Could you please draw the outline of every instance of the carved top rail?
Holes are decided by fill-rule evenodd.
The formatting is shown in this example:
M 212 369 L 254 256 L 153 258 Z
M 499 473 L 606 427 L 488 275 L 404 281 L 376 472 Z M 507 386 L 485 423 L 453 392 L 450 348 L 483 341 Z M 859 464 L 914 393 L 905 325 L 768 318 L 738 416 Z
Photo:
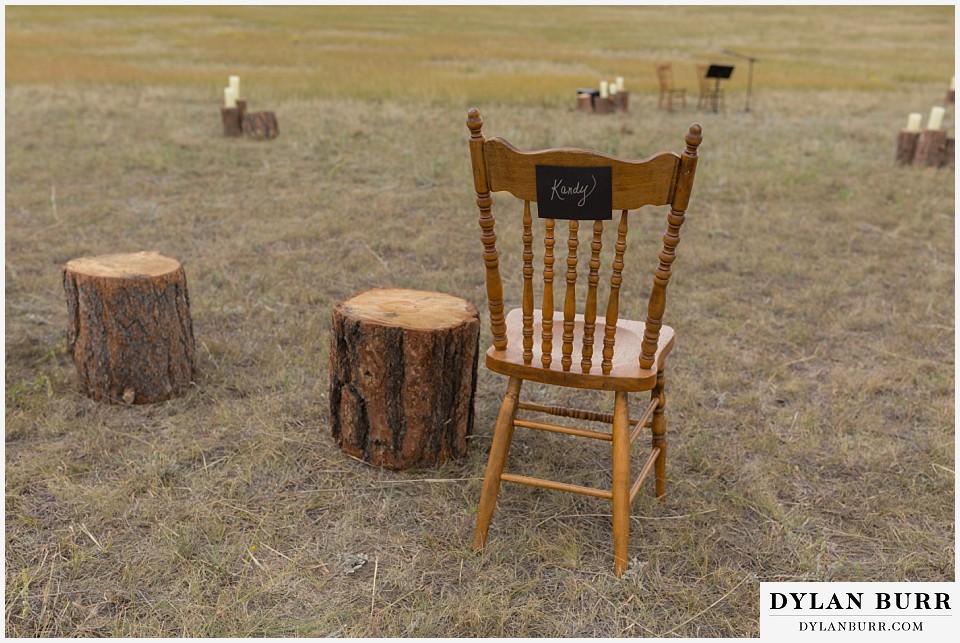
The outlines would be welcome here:
M 520 199 L 533 202 L 537 200 L 535 175 L 537 165 L 562 165 L 572 167 L 611 167 L 613 184 L 613 210 L 634 210 L 646 205 L 665 205 L 672 202 L 680 156 L 674 152 L 664 151 L 638 161 L 625 160 L 596 151 L 571 148 L 560 148 L 531 152 L 521 151 L 499 137 L 484 141 L 483 152 L 486 168 L 486 176 L 491 192 L 507 191 Z

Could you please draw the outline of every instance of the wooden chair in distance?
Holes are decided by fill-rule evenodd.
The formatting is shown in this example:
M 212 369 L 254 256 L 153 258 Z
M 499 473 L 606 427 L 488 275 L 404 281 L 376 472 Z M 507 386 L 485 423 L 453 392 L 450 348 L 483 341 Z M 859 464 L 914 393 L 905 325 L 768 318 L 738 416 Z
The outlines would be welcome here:
M 662 325 L 668 281 L 693 184 L 701 139 L 701 125 L 692 123 L 685 138 L 686 146 L 682 154 L 664 151 L 640 161 L 623 160 L 591 150 L 564 148 L 524 153 L 498 137 L 487 141 L 482 134 L 482 119 L 477 109 L 470 109 L 467 121 L 483 251 L 493 343 L 485 355 L 488 369 L 510 377 L 499 413 L 480 499 L 473 548 L 483 549 L 502 480 L 612 500 L 613 516 L 614 570 L 619 577 L 627 567 L 630 505 L 648 474 L 654 470 L 656 496 L 662 500 L 665 493 L 666 437 L 664 377 L 665 360 L 674 345 L 674 329 Z M 534 309 L 533 223 L 530 204 L 536 201 L 536 165 L 612 168 L 612 209 L 620 211 L 605 317 L 598 322 L 597 287 L 600 279 L 603 221 L 593 221 L 587 279 L 587 293 L 582 315 L 576 312 L 577 255 L 579 222 L 570 219 L 562 316 L 554 322 L 554 256 L 556 220 L 544 219 L 543 309 Z M 607 441 L 612 443 L 612 489 L 599 489 L 506 473 L 504 469 L 515 426 Z M 647 205 L 671 205 L 644 323 L 619 318 L 619 293 L 627 243 L 628 211 Z M 522 307 L 505 315 L 491 192 L 507 191 L 523 202 Z M 579 389 L 614 391 L 613 414 L 519 402 L 519 394 L 524 380 Z M 610 432 L 567 427 L 516 418 L 518 409 L 613 425 Z M 636 479 L 630 481 L 630 447 L 646 426 L 652 430 L 652 448 Z M 628 394 L 649 391 L 651 396 L 638 420 L 629 417 Z M 594 342 L 603 344 L 599 355 L 594 356 Z
M 711 81 L 711 79 L 705 76 L 710 66 L 699 64 L 696 67 L 699 86 L 698 109 L 708 108 L 712 107 L 714 98 L 716 98 L 719 105 L 722 109 L 724 100 L 724 91 L 716 87 Z
M 685 96 L 685 88 L 675 88 L 674 83 L 672 70 L 672 66 L 670 63 L 658 64 L 656 67 L 660 90 L 658 101 L 658 110 L 662 108 L 665 101 L 669 112 L 673 110 L 673 102 L 674 96 L 678 96 L 681 100 L 684 108 L 686 107 Z

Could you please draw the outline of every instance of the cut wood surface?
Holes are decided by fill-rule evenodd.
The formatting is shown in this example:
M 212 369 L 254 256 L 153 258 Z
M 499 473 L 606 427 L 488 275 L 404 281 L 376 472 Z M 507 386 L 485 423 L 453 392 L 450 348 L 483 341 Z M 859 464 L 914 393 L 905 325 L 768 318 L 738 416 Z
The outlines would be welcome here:
M 141 404 L 162 401 L 177 395 L 190 386 L 194 373 L 195 349 L 185 273 L 179 261 L 153 252 L 142 252 L 77 258 L 68 262 L 61 271 L 68 311 L 67 348 L 77 368 L 81 392 L 96 400 L 114 403 Z
M 466 438 L 472 431 L 480 321 L 474 305 L 447 294 L 404 289 L 373 289 L 339 304 L 333 311 L 330 358 L 330 412 L 332 435 L 344 452 L 378 466 L 394 469 L 435 465 L 466 454 Z
M 368 291 L 342 303 L 339 307 L 346 315 L 359 319 L 403 328 L 425 330 L 439 330 L 457 326 L 477 318 L 477 312 L 475 307 L 462 299 L 442 293 L 404 289 L 381 288 Z

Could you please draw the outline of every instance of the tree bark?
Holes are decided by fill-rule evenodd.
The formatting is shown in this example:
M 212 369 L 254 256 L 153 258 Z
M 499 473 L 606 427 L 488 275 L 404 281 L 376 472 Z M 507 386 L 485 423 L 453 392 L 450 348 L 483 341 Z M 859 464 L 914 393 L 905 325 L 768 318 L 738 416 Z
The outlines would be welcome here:
M 346 453 L 370 463 L 390 469 L 433 466 L 467 454 L 466 436 L 472 433 L 480 324 L 476 308 L 462 299 L 439 293 L 400 289 L 372 289 L 338 305 L 333 311 L 330 358 L 330 412 L 332 436 Z
M 61 273 L 68 309 L 67 349 L 76 364 L 81 392 L 95 400 L 112 403 L 143 404 L 166 400 L 179 394 L 189 387 L 194 375 L 195 348 L 185 273 L 179 261 L 151 252 L 76 258 L 66 264 Z

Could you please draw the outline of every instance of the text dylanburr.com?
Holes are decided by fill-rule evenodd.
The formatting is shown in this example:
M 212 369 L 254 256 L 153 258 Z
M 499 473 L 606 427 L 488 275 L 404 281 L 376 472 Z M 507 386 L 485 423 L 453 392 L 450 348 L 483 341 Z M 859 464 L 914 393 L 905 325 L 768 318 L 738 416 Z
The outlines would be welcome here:
M 911 583 L 836 583 L 792 582 L 782 583 L 760 582 L 760 633 L 763 640 L 819 640 L 824 636 L 845 641 L 884 639 L 943 641 L 955 639 L 957 625 L 953 617 L 960 598 L 956 583 L 947 582 Z

